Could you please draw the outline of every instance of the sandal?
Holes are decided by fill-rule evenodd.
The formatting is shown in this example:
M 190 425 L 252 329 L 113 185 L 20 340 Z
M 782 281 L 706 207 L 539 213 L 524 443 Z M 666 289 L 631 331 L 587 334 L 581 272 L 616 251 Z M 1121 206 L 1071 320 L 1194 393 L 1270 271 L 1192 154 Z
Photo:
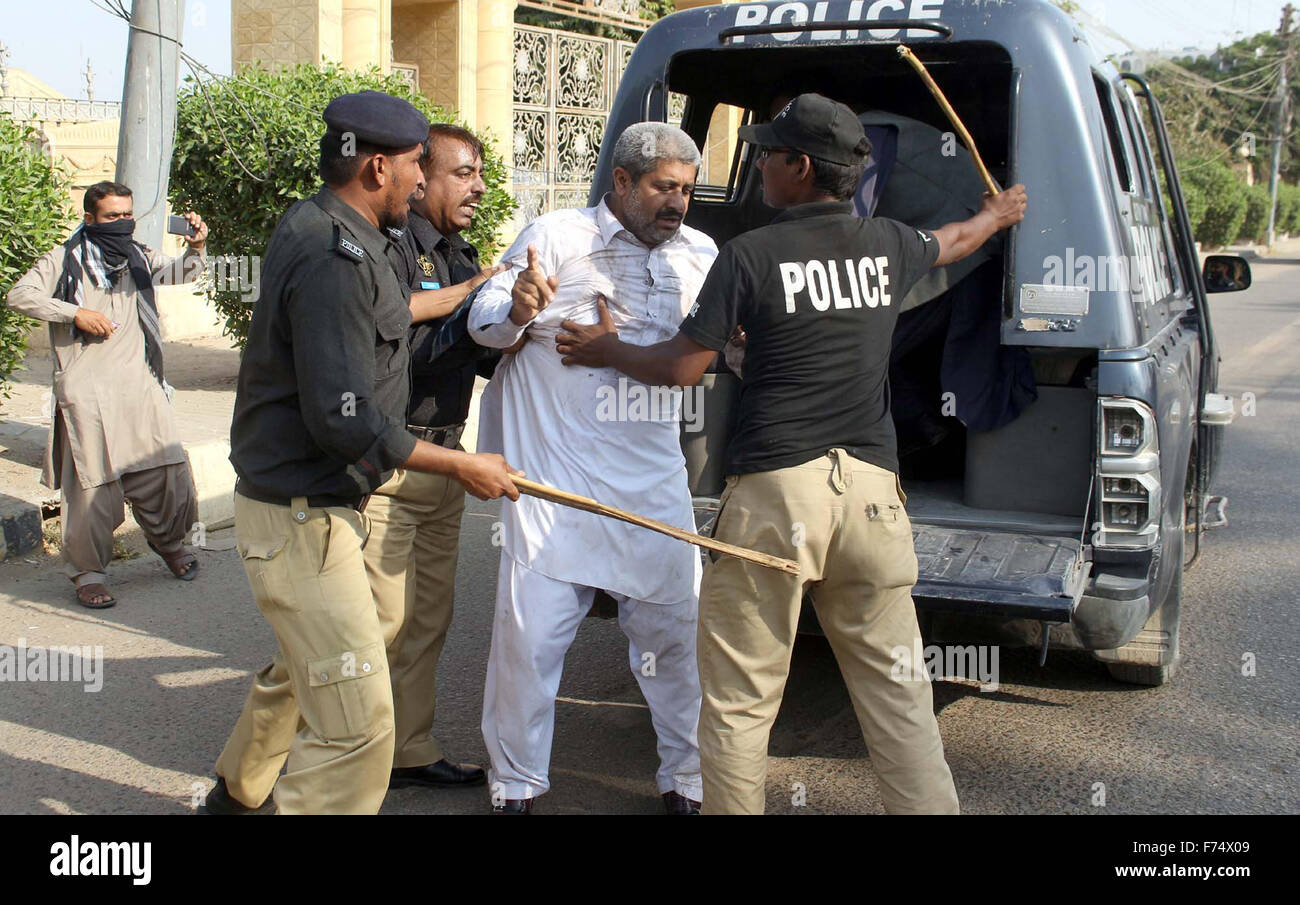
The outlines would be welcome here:
M 176 578 L 185 581 L 192 581 L 197 575 L 199 571 L 199 561 L 194 553 L 184 549 L 168 554 L 161 553 L 151 542 L 148 546 L 162 559 Z
M 117 601 L 110 594 L 106 586 L 101 583 L 93 583 L 76 587 L 76 594 L 79 604 L 91 609 L 105 609 L 114 606 Z M 96 597 L 106 598 L 106 600 L 95 602 Z

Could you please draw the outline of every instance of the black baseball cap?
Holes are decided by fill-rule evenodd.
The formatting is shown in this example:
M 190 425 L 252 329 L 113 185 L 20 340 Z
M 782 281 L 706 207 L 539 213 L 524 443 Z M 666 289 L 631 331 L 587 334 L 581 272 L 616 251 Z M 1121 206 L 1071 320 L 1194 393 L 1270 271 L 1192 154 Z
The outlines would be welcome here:
M 352 132 L 360 141 L 384 148 L 407 148 L 424 143 L 428 139 L 429 120 L 408 101 L 379 91 L 368 90 L 335 97 L 324 110 L 323 117 L 329 130 L 338 133 Z
M 745 125 L 737 131 L 743 141 L 766 147 L 787 147 L 836 164 L 851 165 L 861 163 L 870 152 L 871 145 L 857 116 L 845 105 L 815 93 L 807 93 L 795 97 L 768 123 Z

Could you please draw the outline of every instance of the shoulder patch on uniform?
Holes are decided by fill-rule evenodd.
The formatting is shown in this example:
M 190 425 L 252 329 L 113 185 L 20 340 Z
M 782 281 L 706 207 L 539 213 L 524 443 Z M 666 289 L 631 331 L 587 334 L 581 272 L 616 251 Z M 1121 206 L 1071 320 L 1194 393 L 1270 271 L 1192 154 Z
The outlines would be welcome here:
M 365 260 L 365 252 L 362 248 L 345 237 L 340 235 L 335 249 L 342 255 L 359 262 Z

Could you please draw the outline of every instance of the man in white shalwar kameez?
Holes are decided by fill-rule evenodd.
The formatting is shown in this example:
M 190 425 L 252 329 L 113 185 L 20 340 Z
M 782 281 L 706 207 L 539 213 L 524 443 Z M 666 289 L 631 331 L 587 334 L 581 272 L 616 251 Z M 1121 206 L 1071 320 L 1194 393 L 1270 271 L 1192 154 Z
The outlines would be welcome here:
M 679 434 L 681 389 L 650 388 L 609 369 L 565 368 L 553 345 L 562 321 L 597 322 L 596 298 L 603 297 L 624 341 L 648 345 L 671 338 L 691 307 L 718 250 L 709 236 L 682 224 L 701 159 L 686 133 L 662 123 L 639 123 L 620 135 L 614 153 L 614 189 L 594 208 L 555 211 L 538 218 L 523 230 L 503 259 L 510 269 L 488 281 L 476 299 L 470 318 L 471 335 L 482 345 L 506 349 L 527 338 L 517 352 L 506 356 L 484 396 L 479 449 L 502 452 L 531 479 L 695 531 Z M 503 509 L 504 535 L 481 730 L 492 761 L 490 776 L 494 811 L 527 814 L 534 798 L 547 791 L 555 704 L 564 658 L 598 590 L 618 602 L 620 625 L 629 640 L 629 663 L 647 702 L 658 739 L 658 787 L 669 813 L 694 813 L 702 796 L 696 729 L 701 699 L 695 652 L 701 562 L 695 547 L 660 534 L 528 496 Z

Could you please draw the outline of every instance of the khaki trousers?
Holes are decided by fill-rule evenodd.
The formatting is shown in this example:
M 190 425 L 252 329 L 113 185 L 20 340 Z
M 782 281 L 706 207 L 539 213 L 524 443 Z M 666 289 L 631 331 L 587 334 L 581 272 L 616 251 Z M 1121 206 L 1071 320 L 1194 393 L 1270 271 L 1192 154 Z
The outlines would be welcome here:
M 394 753 L 391 767 L 419 766 L 443 759 L 441 747 L 432 735 L 437 664 L 451 619 L 461 514 L 464 508 L 464 488 L 446 477 L 398 470 L 370 499 L 364 512 L 371 530 L 363 551 L 367 582 L 387 654 L 394 711 Z M 279 655 L 257 674 L 239 719 L 215 767 L 237 800 L 254 807 L 264 801 L 275 786 L 300 721 L 298 706 L 283 658 Z
M 280 647 L 271 666 L 259 673 L 217 767 L 236 798 L 248 804 L 260 804 L 274 784 L 276 806 L 280 814 L 327 813 L 377 814 L 387 791 L 394 741 L 393 708 L 383 633 L 370 589 L 362 553 L 367 531 L 363 514 L 346 507 L 309 508 L 301 497 L 287 507 L 255 501 L 235 494 L 236 541 L 257 605 L 275 632 Z M 223 771 L 233 761 L 246 766 L 255 781 L 268 782 L 260 796 L 248 794 L 250 776 Z M 275 782 L 283 757 L 280 746 L 287 748 L 287 771 Z
M 395 767 L 423 766 L 444 759 L 443 749 L 433 734 L 437 667 L 452 618 L 461 520 L 465 505 L 464 487 L 448 477 L 399 469 L 370 499 L 365 511 L 371 522 L 371 534 L 365 549 L 366 568 L 386 641 L 396 715 Z
M 705 813 L 764 813 L 768 739 L 784 693 L 803 594 L 812 586 L 815 610 L 844 677 L 889 813 L 957 813 L 958 801 L 938 730 L 928 675 L 899 682 L 890 677 L 897 645 L 910 649 L 920 636 L 910 591 L 917 578 L 917 563 L 902 493 L 895 474 L 836 450 L 798 467 L 728 477 L 714 534 L 719 540 L 799 561 L 801 575 L 792 576 L 724 556 L 706 567 L 701 591 L 698 651 L 703 698 L 699 730 Z
M 84 489 L 77 476 L 71 446 L 66 431 L 60 431 L 61 442 L 62 550 L 67 575 L 79 586 L 105 582 L 108 565 L 112 559 L 113 531 L 124 522 L 124 500 L 130 502 L 133 516 L 149 542 L 162 553 L 171 554 L 182 549 L 186 537 L 198 520 L 197 496 L 188 463 L 184 462 L 123 474 L 119 480 Z

